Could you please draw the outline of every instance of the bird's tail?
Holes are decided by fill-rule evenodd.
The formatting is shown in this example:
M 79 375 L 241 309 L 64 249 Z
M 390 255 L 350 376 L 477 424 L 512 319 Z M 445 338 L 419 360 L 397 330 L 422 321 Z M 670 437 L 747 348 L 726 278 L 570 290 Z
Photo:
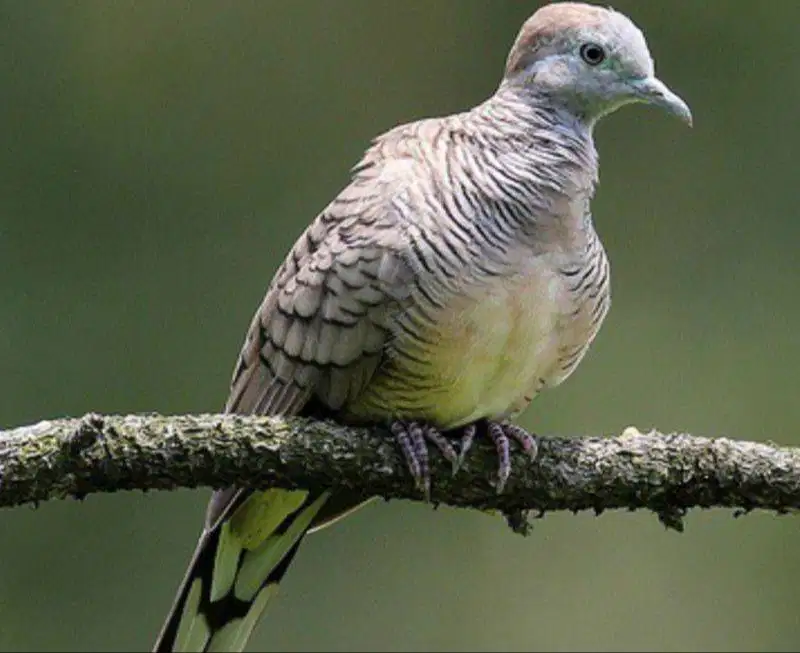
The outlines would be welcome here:
M 154 647 L 155 652 L 178 651 L 187 652 L 242 651 L 266 605 L 274 594 L 302 540 L 329 496 L 329 492 L 315 493 L 299 490 L 272 489 L 267 491 L 251 492 L 240 491 L 225 498 L 225 508 L 218 518 L 207 524 L 170 612 Z

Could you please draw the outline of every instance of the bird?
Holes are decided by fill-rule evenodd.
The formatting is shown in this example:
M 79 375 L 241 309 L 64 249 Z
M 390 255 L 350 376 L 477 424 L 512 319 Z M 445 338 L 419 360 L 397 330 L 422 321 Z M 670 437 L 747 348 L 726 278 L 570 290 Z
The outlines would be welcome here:
M 430 492 L 430 454 L 437 451 L 457 469 L 476 436 L 490 438 L 497 450 L 496 490 L 502 491 L 510 474 L 509 451 L 512 444 L 536 456 L 536 438 L 511 421 L 543 390 L 560 385 L 578 367 L 606 317 L 611 303 L 609 260 L 594 225 L 590 204 L 598 182 L 598 157 L 592 134 L 598 120 L 627 104 L 644 103 L 658 107 L 692 125 L 688 104 L 657 78 L 644 34 L 629 17 L 610 8 L 576 2 L 557 2 L 541 6 L 522 26 L 509 51 L 500 83 L 491 95 L 465 111 L 401 124 L 374 138 L 351 171 L 349 182 L 306 228 L 275 273 L 249 327 L 233 373 L 225 412 L 237 414 L 327 417 L 349 424 L 384 424 L 393 435 L 418 489 Z M 209 502 L 204 528 L 172 608 L 155 643 L 154 651 L 242 651 L 306 535 L 350 513 L 364 501 L 334 489 L 319 491 L 239 488 L 217 491 Z

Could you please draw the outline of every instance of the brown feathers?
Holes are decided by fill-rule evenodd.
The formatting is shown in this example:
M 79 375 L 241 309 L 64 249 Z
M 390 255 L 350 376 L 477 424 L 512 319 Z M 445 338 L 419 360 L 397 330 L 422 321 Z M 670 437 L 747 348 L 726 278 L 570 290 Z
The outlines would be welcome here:
M 544 6 L 537 11 L 524 23 L 508 56 L 506 68 L 506 77 L 523 70 L 541 48 L 568 32 L 600 25 L 608 20 L 614 11 L 600 7 L 577 2 L 560 2 Z

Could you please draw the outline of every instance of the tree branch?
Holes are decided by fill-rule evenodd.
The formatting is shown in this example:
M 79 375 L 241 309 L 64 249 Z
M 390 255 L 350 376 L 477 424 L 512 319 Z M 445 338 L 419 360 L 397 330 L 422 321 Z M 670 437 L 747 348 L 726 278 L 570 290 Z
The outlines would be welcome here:
M 101 492 L 207 487 L 220 488 L 236 485 L 252 487 L 345 488 L 367 497 L 420 499 L 391 436 L 382 429 L 351 428 L 327 421 L 222 415 L 176 416 L 143 415 L 105 416 L 91 414 L 82 418 L 46 421 L 0 433 L 0 508 Z M 682 517 L 690 507 L 725 507 L 748 511 L 759 508 L 781 513 L 800 508 L 800 450 L 722 438 L 713 439 L 682 434 L 642 433 L 631 427 L 618 437 L 539 437 L 539 455 L 532 464 L 522 452 L 512 455 L 512 476 L 503 494 L 497 495 L 491 483 L 498 463 L 491 443 L 478 442 L 455 478 L 439 455 L 432 456 L 433 502 L 456 506 L 500 511 L 516 531 L 528 531 L 527 514 L 561 510 L 651 509 L 667 527 L 682 530 Z

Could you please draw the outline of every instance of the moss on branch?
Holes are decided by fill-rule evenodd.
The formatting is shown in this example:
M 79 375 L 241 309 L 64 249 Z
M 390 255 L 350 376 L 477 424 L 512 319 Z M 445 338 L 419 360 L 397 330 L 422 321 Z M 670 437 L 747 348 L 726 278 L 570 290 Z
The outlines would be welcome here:
M 367 496 L 421 500 L 390 435 L 384 430 L 346 427 L 329 421 L 224 415 L 88 415 L 82 418 L 53 420 L 0 432 L 0 508 L 101 492 L 230 486 L 341 487 Z M 526 531 L 530 515 L 559 510 L 653 510 L 667 527 L 682 529 L 682 517 L 689 508 L 764 509 L 780 513 L 800 509 L 800 449 L 722 438 L 708 438 L 679 433 L 643 433 L 631 427 L 617 437 L 539 437 L 539 457 L 532 463 L 519 451 L 512 459 L 513 474 L 503 494 L 497 495 L 491 483 L 498 461 L 490 443 L 477 442 L 459 473 L 453 477 L 448 464 L 435 454 L 432 461 L 432 502 L 504 513 L 515 530 Z

